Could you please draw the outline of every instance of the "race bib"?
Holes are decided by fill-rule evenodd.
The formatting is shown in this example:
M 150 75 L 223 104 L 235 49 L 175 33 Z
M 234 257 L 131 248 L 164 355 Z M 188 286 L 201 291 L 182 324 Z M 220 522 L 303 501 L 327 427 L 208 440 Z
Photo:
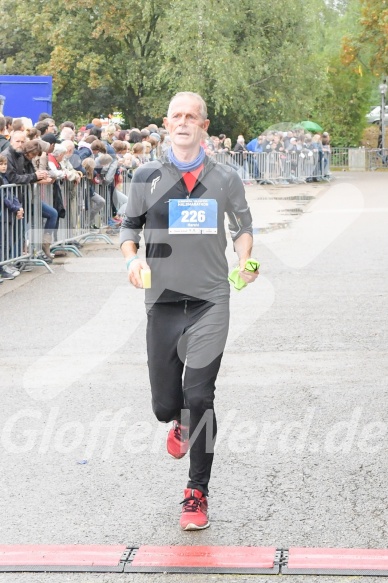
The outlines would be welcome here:
M 169 234 L 217 234 L 217 201 L 214 199 L 173 199 L 169 201 Z

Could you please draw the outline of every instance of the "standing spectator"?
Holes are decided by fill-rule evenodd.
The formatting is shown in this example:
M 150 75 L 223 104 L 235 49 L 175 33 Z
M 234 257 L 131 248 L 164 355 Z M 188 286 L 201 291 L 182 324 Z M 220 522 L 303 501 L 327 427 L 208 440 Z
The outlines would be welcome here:
M 145 163 L 145 156 L 144 154 L 145 150 L 143 142 L 138 142 L 133 145 L 132 150 L 132 155 L 137 167 L 138 167 Z
M 100 129 L 102 128 L 102 120 L 98 118 L 94 118 L 91 123 L 96 127 Z
M 130 133 L 128 130 L 120 130 L 118 133 L 117 139 L 120 141 L 124 141 L 128 142 L 129 141 L 129 137 Z
M 60 139 L 59 141 L 54 134 L 50 133 L 46 133 L 39 141 L 41 145 L 43 151 L 39 159 L 38 166 L 40 170 L 48 170 L 48 155 L 52 153 L 56 144 L 60 143 Z M 48 148 L 43 145 L 48 144 Z
M 69 140 L 74 141 L 75 137 L 75 133 L 73 129 L 67 126 L 66 126 L 62 128 L 59 138 L 59 140 Z
M 142 142 L 142 137 L 140 131 L 138 130 L 132 129 L 129 135 L 129 140 L 128 140 L 131 146 L 131 147 L 135 144 L 141 142 Z
M 102 130 L 101 128 L 94 126 L 90 129 L 89 133 L 89 137 L 90 136 L 94 135 L 93 136 L 97 137 L 97 139 L 101 140 Z
M 29 184 L 48 179 L 48 172 L 39 170 L 35 171 L 31 162 L 32 158 L 41 154 L 42 150 L 37 139 L 28 142 L 29 147 L 28 152 L 35 152 L 32 157 L 24 156 L 26 141 L 26 137 L 24 132 L 18 131 L 11 136 L 9 148 L 5 152 L 8 160 L 7 173 L 7 177 L 10 183 L 19 184 Z
M 40 133 L 38 129 L 34 127 L 32 127 L 26 129 L 26 136 L 28 140 L 31 140 L 40 138 Z
M 81 160 L 82 161 L 89 157 L 93 157 L 101 153 L 106 153 L 106 148 L 104 144 L 94 136 L 87 136 L 85 140 L 79 143 L 78 154 Z
M 256 151 L 256 147 L 258 142 L 259 136 L 251 140 L 250 141 L 246 146 L 246 149 L 251 152 L 252 152 Z
M 240 167 L 239 172 L 240 175 L 243 180 L 246 181 L 249 179 L 249 172 L 247 156 L 248 154 L 247 150 L 245 146 L 245 140 L 243 136 L 239 135 L 237 139 L 236 143 L 233 149 L 236 155 L 236 161 Z
M 315 134 L 312 139 L 312 147 L 314 155 L 315 166 L 314 171 L 314 178 L 316 182 L 317 178 L 323 176 L 323 159 L 324 157 L 320 134 Z
M 150 161 L 152 161 L 158 158 L 158 146 L 160 138 L 161 137 L 157 134 L 151 134 L 147 139 L 146 141 L 151 145 L 150 157 Z M 156 136 L 158 137 L 156 139 L 155 135 Z
M 5 136 L 9 139 L 12 132 L 12 130 L 13 118 L 10 116 L 4 116 L 5 124 Z
M 36 124 L 35 127 L 40 133 L 41 138 L 42 137 L 49 132 L 48 127 L 49 129 L 49 124 L 45 121 L 41 121 Z
M 76 229 L 77 223 L 77 214 L 78 210 L 77 205 L 76 187 L 80 182 L 85 173 L 85 170 L 82 166 L 81 160 L 76 152 L 74 143 L 70 140 L 64 140 L 61 145 L 66 148 L 66 152 L 64 158 L 61 163 L 62 167 L 66 170 L 69 192 L 69 199 L 68 201 L 69 205 L 67 209 L 69 220 L 69 225 L 70 229 Z M 76 166 L 73 166 L 72 161 L 73 160 Z
M 60 128 L 61 132 L 66 127 L 67 127 L 71 129 L 75 132 L 75 124 L 71 121 L 66 121 L 61 124 L 60 123 Z
M 323 162 L 323 175 L 326 177 L 330 176 L 329 175 L 329 164 L 331 151 L 330 140 L 330 136 L 328 132 L 323 132 L 322 136 L 322 140 Z
M 75 141 L 77 145 L 82 141 L 83 141 L 86 136 L 85 137 L 85 132 L 81 129 L 79 129 L 76 134 Z
M 86 173 L 88 179 L 88 183 L 86 187 L 87 194 L 85 200 L 86 209 L 90 209 L 89 220 L 89 227 L 92 229 L 99 229 L 95 223 L 95 219 L 97 215 L 105 206 L 105 199 L 94 190 L 94 178 L 97 173 L 95 170 L 96 166 L 95 157 L 99 154 L 106 154 L 106 149 L 104 144 L 93 136 L 87 136 L 84 141 L 80 142 L 79 147 L 78 154 Z
M 43 112 L 39 115 L 38 122 L 48 119 L 51 119 L 51 114 L 50 114 L 46 112 Z
M 12 132 L 20 131 L 24 132 L 26 128 L 24 122 L 22 118 L 14 118 L 12 124 Z
M 101 136 L 101 140 L 105 143 L 110 143 L 108 144 L 112 145 L 116 138 L 117 139 L 119 139 L 115 136 L 116 130 L 117 132 L 116 127 L 114 124 L 109 124 L 103 131 Z
M 124 161 L 124 156 L 128 151 L 128 143 L 120 140 L 115 140 L 113 143 L 113 148 L 115 151 L 116 158 L 119 166 L 123 165 Z
M 49 173 L 50 177 L 56 180 L 62 180 L 67 179 L 67 172 L 65 168 L 61 164 L 66 154 L 67 149 L 65 145 L 61 143 L 54 146 L 53 152 L 48 154 L 48 165 Z
M 57 224 L 58 218 L 58 213 L 56 209 L 42 200 L 41 207 L 42 216 L 45 221 L 42 245 L 43 253 L 44 253 L 43 257 L 46 262 L 51 263 L 54 257 L 50 251 L 50 245 L 52 241 L 53 234 Z M 32 161 L 36 157 L 41 155 L 42 151 L 39 140 L 33 140 L 26 143 L 24 147 L 24 156 L 27 161 L 26 168 L 33 168 Z M 52 180 L 47 172 L 38 170 L 36 172 L 37 176 L 41 173 L 45 175 L 43 179 L 38 182 L 42 184 L 51 184 Z
M 9 145 L 9 141 L 6 135 L 5 136 L 6 126 L 6 121 L 4 117 L 0 117 L 0 152 L 3 152 Z
M 20 202 L 12 190 L 8 191 L 4 189 L 0 188 L 0 262 L 11 257 L 12 242 L 16 250 L 17 246 L 17 242 L 15 238 L 17 231 L 12 229 L 14 219 L 19 220 L 23 219 L 24 211 Z M 0 282 L 7 279 L 11 280 L 20 275 L 20 271 L 10 264 L 4 266 L 0 265 Z M 9 184 L 6 173 L 7 171 L 7 158 L 4 154 L 0 154 L 0 187 Z M 8 230 L 11 237 L 7 240 L 3 235 Z M 3 243 L 10 245 L 10 249 L 4 249 Z
M 62 167 L 65 169 L 68 182 L 69 181 L 78 184 L 84 173 L 80 170 L 74 167 L 71 161 L 75 153 L 75 146 L 72 140 L 64 140 L 60 145 L 66 149 L 64 158 L 61 163 Z M 75 159 L 77 164 L 79 157 Z

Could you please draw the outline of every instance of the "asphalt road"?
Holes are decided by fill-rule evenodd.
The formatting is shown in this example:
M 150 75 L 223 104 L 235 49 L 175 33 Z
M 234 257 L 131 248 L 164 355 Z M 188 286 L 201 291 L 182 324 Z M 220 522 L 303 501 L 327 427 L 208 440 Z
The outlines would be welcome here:
M 40 268 L 0 287 L 1 338 L 0 481 L 0 544 L 85 544 L 228 545 L 376 548 L 387 548 L 388 465 L 386 452 L 388 396 L 387 321 L 388 178 L 382 173 L 340 174 L 329 185 L 308 185 L 279 188 L 250 186 L 247 190 L 254 217 L 255 233 L 254 256 L 261 261 L 261 276 L 255 285 L 233 295 L 231 330 L 215 395 L 219 434 L 209 501 L 212 527 L 200 533 L 183 533 L 179 528 L 180 503 L 187 478 L 188 460 L 173 461 L 165 452 L 166 426 L 157 423 L 151 413 L 144 341 L 145 323 L 142 293 L 129 287 L 116 240 L 113 247 L 100 242 L 85 248 L 84 258 L 69 258 L 50 275 Z M 61 574 L 0 574 L 0 582 L 137 582 L 275 582 L 277 576 Z M 286 583 L 344 581 L 350 577 L 287 576 Z

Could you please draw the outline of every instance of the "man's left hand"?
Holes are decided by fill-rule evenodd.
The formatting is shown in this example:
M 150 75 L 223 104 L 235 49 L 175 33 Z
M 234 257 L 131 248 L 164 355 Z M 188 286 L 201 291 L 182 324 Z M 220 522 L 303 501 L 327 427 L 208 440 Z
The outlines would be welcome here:
M 248 284 L 254 282 L 257 278 L 259 274 L 259 269 L 254 272 L 249 271 L 245 270 L 245 265 L 247 260 L 241 260 L 240 263 L 240 269 L 239 274 L 242 279 Z

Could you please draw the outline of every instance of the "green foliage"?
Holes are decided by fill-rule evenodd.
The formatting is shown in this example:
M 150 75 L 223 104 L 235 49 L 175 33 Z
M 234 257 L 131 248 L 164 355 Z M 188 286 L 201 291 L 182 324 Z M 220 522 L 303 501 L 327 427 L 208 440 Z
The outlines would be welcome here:
M 360 74 L 360 70 L 351 69 L 341 63 L 339 57 L 332 60 L 328 73 L 327 92 L 317 101 L 316 110 L 316 117 L 320 116 L 320 124 L 330 133 L 332 145 L 337 147 L 358 146 L 360 142 L 365 125 L 365 116 L 368 111 L 369 98 L 370 94 L 371 76 L 366 73 Z
M 226 132 L 234 138 L 241 132 L 249 137 L 279 122 L 313 119 L 333 132 L 340 139 L 356 140 L 364 118 L 365 94 L 369 96 L 368 81 L 341 67 L 338 61 L 342 35 L 350 30 L 356 31 L 359 0 L 291 0 L 247 0 L 226 4 L 217 0 L 82 0 L 2 0 L 4 15 L 0 24 L 0 71 L 5 74 L 49 74 L 54 76 L 54 114 L 59 120 L 70 119 L 80 123 L 113 111 L 122 111 L 129 125 L 141 127 L 151 119 L 160 123 L 171 97 L 176 91 L 191 90 L 201 93 L 208 102 L 212 133 Z
M 360 14 L 359 25 L 348 34 L 345 39 L 342 56 L 344 63 L 350 65 L 360 62 L 367 66 L 374 75 L 378 77 L 387 75 L 388 69 L 388 5 L 386 0 L 359 0 L 361 9 Z

